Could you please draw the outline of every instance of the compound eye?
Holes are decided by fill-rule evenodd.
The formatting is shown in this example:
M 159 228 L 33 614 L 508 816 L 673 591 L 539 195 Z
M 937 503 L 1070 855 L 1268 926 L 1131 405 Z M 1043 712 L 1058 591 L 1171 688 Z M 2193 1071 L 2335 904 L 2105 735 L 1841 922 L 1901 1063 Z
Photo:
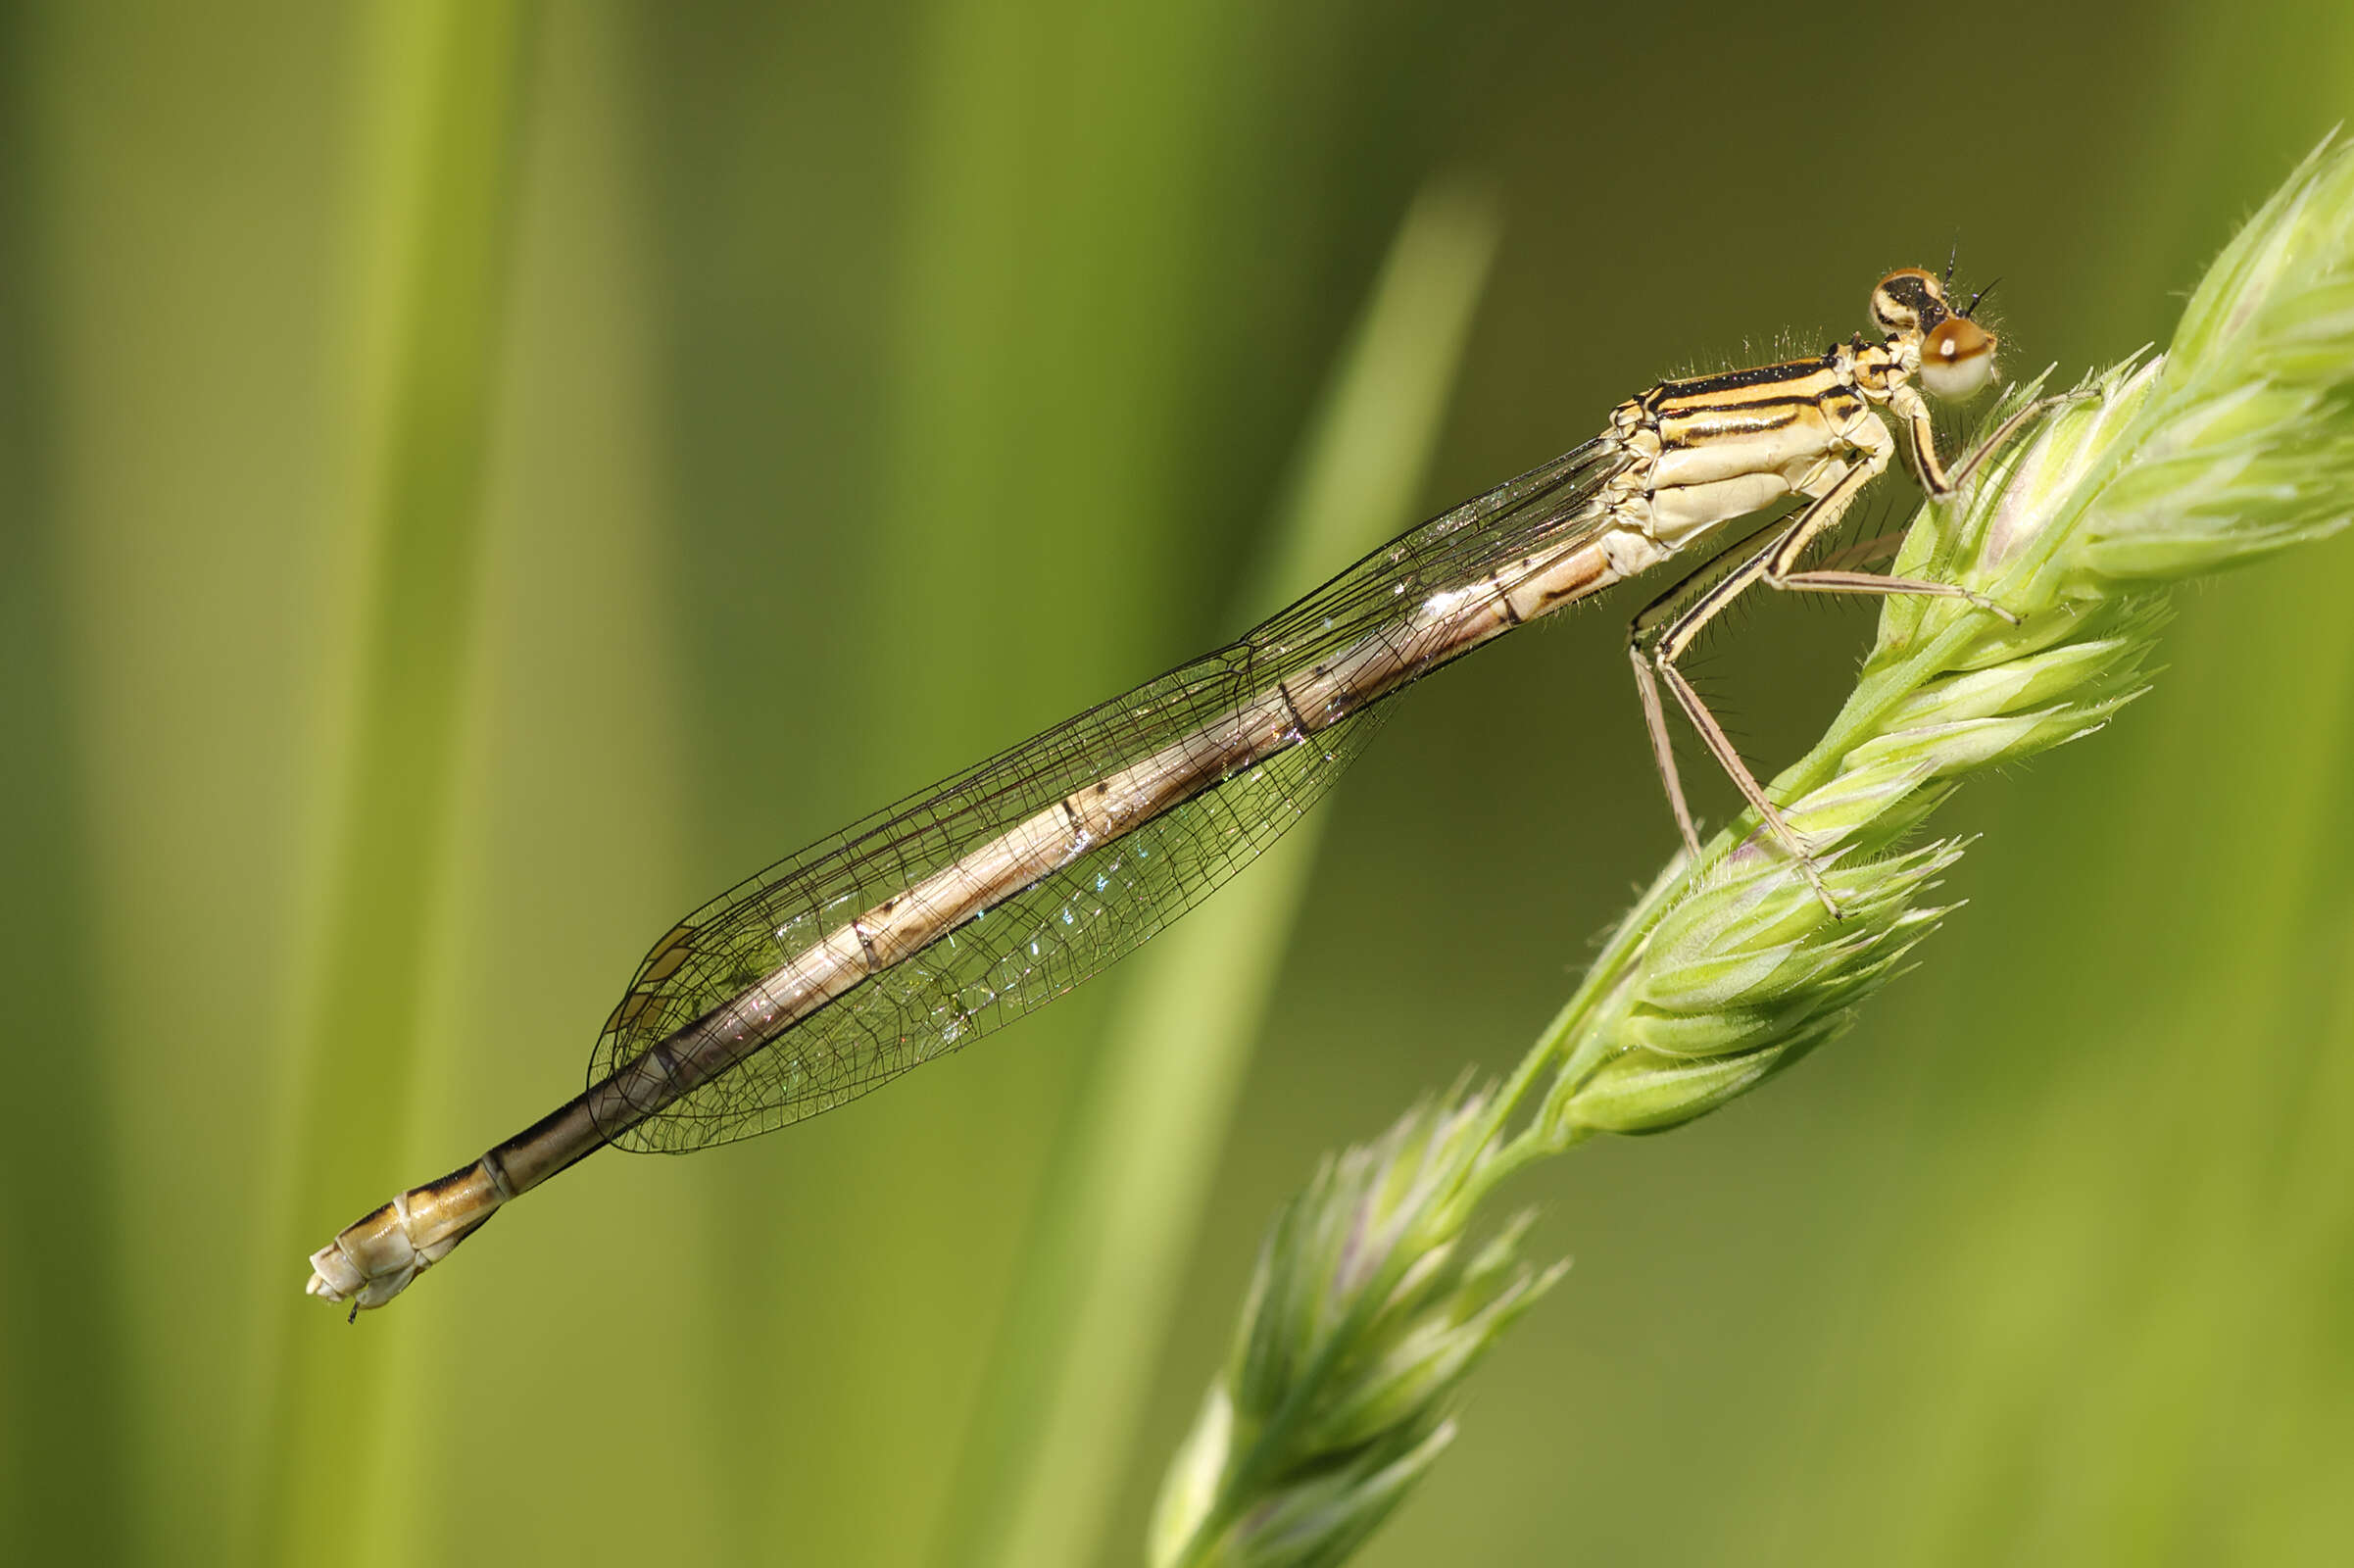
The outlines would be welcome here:
M 1998 339 L 1975 321 L 1960 318 L 1949 318 L 1931 330 L 1922 341 L 1920 380 L 1925 390 L 1941 400 L 1960 401 L 1973 397 L 1996 379 L 1995 353 Z
M 1905 269 L 1889 274 L 1874 289 L 1870 310 L 1873 321 L 1884 333 L 1892 334 L 1920 329 L 1925 321 L 1941 319 L 1945 313 L 1941 286 L 1936 276 L 1920 269 Z

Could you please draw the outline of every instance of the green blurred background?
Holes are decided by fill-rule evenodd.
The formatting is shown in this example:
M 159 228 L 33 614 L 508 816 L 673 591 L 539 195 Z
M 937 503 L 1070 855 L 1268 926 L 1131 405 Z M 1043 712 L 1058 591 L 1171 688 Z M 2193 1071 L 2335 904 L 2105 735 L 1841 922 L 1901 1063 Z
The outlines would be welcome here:
M 0 1557 L 12 1562 L 983 1562 L 1019 1450 L 1025 1279 L 1122 977 L 845 1112 L 694 1160 L 593 1159 L 358 1328 L 299 1295 L 303 1253 L 396 1189 L 449 1169 L 566 1096 L 634 960 L 679 912 L 771 858 L 1223 637 L 1403 215 L 1431 182 L 1487 195 L 1503 226 L 1415 514 L 1431 512 L 1587 436 L 1613 401 L 1658 377 L 1844 334 L 1882 270 L 1960 254 L 1970 280 L 1995 274 L 2014 369 L 2102 362 L 2165 334 L 2205 259 L 2354 100 L 2354 13 L 2327 3 L 1974 8 L 1181 3 L 1131 9 L 1023 0 L 815 6 L 422 4 L 10 6 L 0 17 L 0 771 L 11 1099 L 0 1165 Z M 1971 905 L 1840 1045 L 1735 1109 L 1667 1139 L 1586 1149 L 1522 1184 L 1574 1271 L 1479 1374 L 1460 1442 L 1364 1561 L 2341 1562 L 2354 1518 L 2354 544 L 2183 594 L 2166 675 L 2109 735 L 1964 797 L 1947 825 L 1986 834 L 1954 883 Z M 1512 641 L 1417 691 L 1343 788 L 1195 1231 L 1177 1220 L 1164 1340 L 1138 1355 L 1134 1448 L 1107 1428 L 1070 1560 L 1133 1561 L 1158 1473 L 1225 1346 L 1264 1220 L 1319 1157 L 1472 1065 L 1504 1068 L 1564 996 L 1593 934 L 1672 848 L 1608 609 Z M 1712 646 L 1709 686 L 1766 767 L 1797 754 L 1866 645 L 1866 614 L 1775 603 Z

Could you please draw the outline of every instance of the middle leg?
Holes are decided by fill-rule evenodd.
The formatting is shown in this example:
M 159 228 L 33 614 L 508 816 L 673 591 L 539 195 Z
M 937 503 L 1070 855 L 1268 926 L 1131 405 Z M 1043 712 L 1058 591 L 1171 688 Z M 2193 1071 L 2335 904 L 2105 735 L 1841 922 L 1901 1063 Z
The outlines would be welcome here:
M 1690 573 L 1643 609 L 1630 626 L 1629 651 L 1655 760 L 1691 858 L 1696 865 L 1700 851 L 1697 831 L 1675 763 L 1660 690 L 1663 686 L 1769 833 L 1788 851 L 1824 906 L 1837 916 L 1838 906 L 1823 882 L 1811 851 L 1772 801 L 1679 663 L 1707 625 L 1740 596 L 1762 581 L 1778 588 L 1831 592 L 1911 593 L 1981 598 L 1955 585 L 1849 571 L 1801 572 L 1791 569 L 1805 549 L 1839 522 L 1864 488 L 1886 468 L 1894 444 L 1875 419 L 1870 425 L 1880 440 L 1853 459 L 1835 460 L 1816 477 L 1829 483 L 1794 516 L 1770 524 Z

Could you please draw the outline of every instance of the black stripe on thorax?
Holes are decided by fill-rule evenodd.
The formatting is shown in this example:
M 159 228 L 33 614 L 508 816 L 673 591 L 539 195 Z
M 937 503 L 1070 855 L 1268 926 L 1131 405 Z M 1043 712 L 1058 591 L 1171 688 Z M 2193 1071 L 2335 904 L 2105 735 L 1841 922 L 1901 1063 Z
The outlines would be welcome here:
M 1649 407 L 1668 400 L 1685 400 L 1806 380 L 1833 368 L 1832 355 L 1735 370 L 1706 376 L 1661 382 L 1644 400 Z
M 1819 393 L 1693 403 L 1678 403 L 1662 407 L 1654 422 L 1662 423 L 1749 416 L 1768 416 L 1779 414 L 1786 418 L 1807 409 L 1820 407 L 1842 389 L 1833 384 Z

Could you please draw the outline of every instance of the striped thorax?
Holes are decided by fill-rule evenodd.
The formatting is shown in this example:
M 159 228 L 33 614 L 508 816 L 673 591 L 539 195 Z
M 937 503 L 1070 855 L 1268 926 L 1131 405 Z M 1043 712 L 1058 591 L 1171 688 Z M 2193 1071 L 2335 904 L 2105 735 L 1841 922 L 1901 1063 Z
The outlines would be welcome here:
M 1917 268 L 1892 273 L 1874 290 L 1870 313 L 1886 338 L 1834 343 L 1819 357 L 1661 383 L 1613 410 L 1608 430 L 1632 461 L 1611 482 L 1605 503 L 1623 531 L 1614 564 L 1628 575 L 1676 554 L 1721 523 L 1797 497 L 1820 501 L 1859 469 L 1877 476 L 1894 453 L 1895 443 L 1879 410 L 1899 424 L 1924 488 L 1939 498 L 1951 489 L 1934 444 L 1931 416 L 1917 381 L 1942 398 L 1968 398 L 1993 379 L 1995 338 L 1966 313 L 1950 310 L 1937 276 Z

